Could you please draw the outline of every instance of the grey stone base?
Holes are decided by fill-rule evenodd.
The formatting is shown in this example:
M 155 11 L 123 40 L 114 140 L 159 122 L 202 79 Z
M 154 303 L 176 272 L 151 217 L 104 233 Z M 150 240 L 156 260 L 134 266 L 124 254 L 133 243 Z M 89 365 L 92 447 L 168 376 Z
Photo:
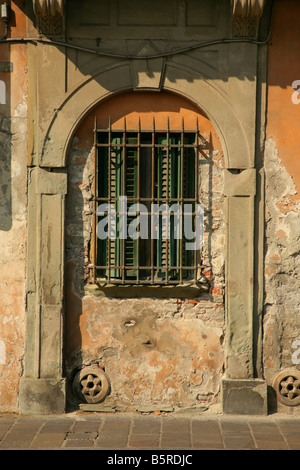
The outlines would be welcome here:
M 19 386 L 19 410 L 20 414 L 29 414 L 27 415 L 36 414 L 61 414 L 65 412 L 66 404 L 66 384 L 65 379 L 58 380 L 42 378 L 38 379 L 32 378 L 21 378 Z
M 265 381 L 260 379 L 223 379 L 222 384 L 222 402 L 223 412 L 227 414 L 252 415 L 267 415 L 268 411 L 267 402 L 267 385 Z
M 101 403 L 97 404 L 93 404 L 81 403 L 79 406 L 80 410 L 88 412 L 110 413 L 114 413 L 117 411 L 116 406 L 104 405 L 106 404 Z

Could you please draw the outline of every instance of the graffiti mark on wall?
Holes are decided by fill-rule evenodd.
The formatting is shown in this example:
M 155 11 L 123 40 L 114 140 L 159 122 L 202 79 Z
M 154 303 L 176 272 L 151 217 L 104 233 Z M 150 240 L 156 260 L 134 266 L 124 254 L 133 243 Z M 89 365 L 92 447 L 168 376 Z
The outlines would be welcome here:
M 299 104 L 300 102 L 300 96 L 299 98 L 300 92 L 300 80 L 294 80 L 291 86 L 295 90 L 292 95 L 292 100 L 293 104 Z
M 292 360 L 293 364 L 300 364 L 300 340 L 295 340 L 294 342 L 293 340 L 292 347 L 293 349 L 298 348 L 293 352 L 292 356 Z

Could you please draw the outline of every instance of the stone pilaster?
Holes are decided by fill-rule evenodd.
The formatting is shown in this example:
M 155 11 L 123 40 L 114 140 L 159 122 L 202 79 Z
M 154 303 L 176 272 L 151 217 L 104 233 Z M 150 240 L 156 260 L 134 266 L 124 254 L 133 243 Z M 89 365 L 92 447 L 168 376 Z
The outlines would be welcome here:
M 254 293 L 254 233 L 255 207 L 254 200 L 256 192 L 256 171 L 253 167 L 245 170 L 226 170 L 225 185 L 225 193 L 227 201 L 227 255 L 226 284 L 226 328 L 225 361 L 225 375 L 222 385 L 222 404 L 224 413 L 245 414 L 267 414 L 267 397 L 265 381 L 254 379 L 254 344 L 253 323 L 254 307 L 253 303 Z
M 26 414 L 61 413 L 65 410 L 65 382 L 62 371 L 63 325 L 63 300 L 64 226 L 65 196 L 67 188 L 65 170 L 52 171 L 40 168 L 29 169 L 28 196 L 28 237 L 30 241 L 28 245 L 27 279 L 27 311 L 26 340 L 24 366 L 24 374 L 20 381 L 20 413 Z

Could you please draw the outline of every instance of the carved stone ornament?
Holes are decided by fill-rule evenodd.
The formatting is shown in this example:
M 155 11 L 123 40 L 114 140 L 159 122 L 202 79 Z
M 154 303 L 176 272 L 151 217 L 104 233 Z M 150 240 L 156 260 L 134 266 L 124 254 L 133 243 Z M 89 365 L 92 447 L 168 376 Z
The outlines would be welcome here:
M 65 0 L 33 0 L 33 5 L 34 11 L 36 15 L 36 22 L 37 28 L 40 34 L 48 36 L 52 36 L 63 35 L 64 31 L 64 6 Z
M 258 28 L 259 20 L 262 15 L 266 0 L 232 0 L 232 16 L 231 33 L 233 37 L 256 37 L 258 32 Z
M 96 366 L 89 366 L 85 367 L 77 373 L 73 381 L 73 391 L 76 397 L 82 402 L 93 404 L 99 403 L 103 401 L 109 393 L 110 389 L 110 382 L 108 377 L 103 370 Z
M 276 376 L 273 381 L 273 387 L 276 392 L 278 401 L 283 404 L 289 406 L 300 406 L 300 371 L 296 369 L 285 369 Z
M 45 16 L 56 16 L 57 14 L 63 16 L 64 14 L 64 0 L 33 0 L 33 5 L 34 11 L 36 15 Z

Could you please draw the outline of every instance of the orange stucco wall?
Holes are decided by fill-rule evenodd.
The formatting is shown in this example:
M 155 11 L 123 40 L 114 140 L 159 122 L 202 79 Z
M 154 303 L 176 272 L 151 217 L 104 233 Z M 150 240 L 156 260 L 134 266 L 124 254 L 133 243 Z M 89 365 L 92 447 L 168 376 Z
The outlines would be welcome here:
M 0 61 L 8 61 L 12 63 L 13 68 L 12 72 L 0 72 L 0 80 L 4 80 L 6 87 L 6 104 L 0 104 L 0 131 L 1 135 L 0 152 L 0 297 L 0 345 L 1 349 L 0 360 L 0 411 L 18 411 L 18 397 L 19 379 L 22 372 L 22 360 L 24 353 L 25 325 L 25 285 L 27 224 L 26 219 L 27 189 L 27 46 L 23 44 L 9 45 L 3 42 L 0 46 Z M 26 36 L 27 24 L 27 18 L 23 10 L 25 4 L 21 0 L 11 1 L 11 10 L 8 37 L 19 37 Z M 3 22 L 0 20 L 0 37 L 4 34 Z
M 292 87 L 292 83 L 296 80 L 300 80 L 300 60 L 299 56 L 300 30 L 299 20 L 300 16 L 300 2 L 296 0 L 278 0 L 275 5 L 274 9 L 273 18 L 272 37 L 268 47 L 268 67 L 267 84 L 268 88 L 267 109 L 267 133 L 266 137 L 275 140 L 281 161 L 287 171 L 292 177 L 298 192 L 300 189 L 300 134 L 299 130 L 300 122 L 300 104 L 293 104 L 292 97 L 295 91 Z
M 299 21 L 300 15 L 300 2 L 293 0 L 277 0 L 274 9 L 272 34 L 268 49 L 267 78 L 267 123 L 264 162 L 265 178 L 265 251 L 264 256 L 265 304 L 263 324 L 264 338 L 263 342 L 264 372 L 265 377 L 271 385 L 279 371 L 288 368 L 297 368 L 293 358 L 293 345 L 300 337 L 299 305 L 300 301 L 300 261 L 299 257 L 300 211 L 300 200 L 299 196 L 300 184 L 300 109 L 299 96 L 292 86 L 293 82 L 300 80 L 300 59 L 299 55 L 300 33 Z M 299 407 L 291 407 L 291 412 L 300 412 Z
M 205 131 L 207 119 L 203 113 L 195 106 L 190 102 L 175 94 L 166 92 L 160 93 L 143 91 L 118 94 L 103 102 L 87 116 L 76 131 L 76 136 L 79 140 L 78 144 L 80 148 L 91 148 L 93 136 L 94 123 L 96 118 L 97 127 L 105 129 L 109 127 L 109 121 L 114 129 L 124 129 L 124 117 L 126 120 L 126 130 L 137 130 L 140 125 L 142 130 L 152 130 L 154 125 L 156 130 L 166 130 L 169 122 L 170 129 L 181 131 L 182 124 L 186 130 L 196 131 L 198 119 L 199 130 Z

